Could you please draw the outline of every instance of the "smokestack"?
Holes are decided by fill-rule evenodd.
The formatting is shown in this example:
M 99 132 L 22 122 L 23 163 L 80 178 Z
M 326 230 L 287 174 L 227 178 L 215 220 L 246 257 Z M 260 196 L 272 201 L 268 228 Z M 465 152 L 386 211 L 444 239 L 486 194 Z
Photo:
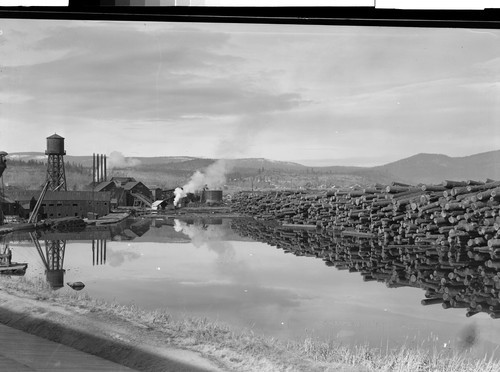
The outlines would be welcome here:
M 101 156 L 100 171 L 100 182 L 104 181 L 103 180 L 103 156 L 101 153 L 100 158 Z
M 105 154 L 104 157 L 104 181 L 107 181 L 107 159 Z
M 94 186 L 96 182 L 96 155 L 97 154 L 93 153 L 93 170 L 92 168 L 93 174 L 93 176 L 92 181 Z
M 97 179 L 98 184 L 100 181 L 100 156 L 101 155 L 97 154 L 97 163 L 96 167 Z

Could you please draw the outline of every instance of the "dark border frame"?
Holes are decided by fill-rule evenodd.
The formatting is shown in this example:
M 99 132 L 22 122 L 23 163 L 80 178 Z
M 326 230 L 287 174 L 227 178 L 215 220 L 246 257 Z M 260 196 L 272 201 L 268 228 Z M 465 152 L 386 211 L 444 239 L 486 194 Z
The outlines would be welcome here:
M 141 21 L 168 22 L 190 22 L 296 24 L 404 27 L 463 28 L 500 28 L 500 9 L 472 10 L 417 10 L 379 9 L 372 7 L 246 7 L 174 6 L 168 7 L 100 6 L 102 0 L 69 0 L 69 7 L 0 7 L 0 18 L 80 20 Z

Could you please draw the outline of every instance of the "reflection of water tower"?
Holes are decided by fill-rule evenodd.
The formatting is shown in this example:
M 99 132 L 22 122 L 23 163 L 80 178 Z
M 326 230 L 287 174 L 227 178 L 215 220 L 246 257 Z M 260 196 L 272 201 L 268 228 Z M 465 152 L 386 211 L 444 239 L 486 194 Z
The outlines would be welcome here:
M 45 240 L 45 253 L 42 249 L 38 240 L 34 234 L 30 232 L 31 239 L 34 243 L 46 269 L 46 276 L 48 284 L 54 289 L 58 289 L 64 287 L 64 275 L 65 271 L 63 268 L 66 240 Z
M 64 276 L 65 270 L 63 269 L 63 265 L 66 242 L 66 240 L 45 240 L 46 254 L 46 259 L 44 263 L 46 268 L 46 276 L 47 280 L 53 289 L 57 289 L 64 286 Z
M 48 190 L 54 191 L 57 190 L 62 190 L 67 191 L 64 163 L 63 156 L 67 153 L 64 149 L 64 138 L 56 134 L 53 135 L 47 138 L 47 149 L 44 154 L 48 155 L 47 172 L 47 182 L 49 182 L 49 186 Z

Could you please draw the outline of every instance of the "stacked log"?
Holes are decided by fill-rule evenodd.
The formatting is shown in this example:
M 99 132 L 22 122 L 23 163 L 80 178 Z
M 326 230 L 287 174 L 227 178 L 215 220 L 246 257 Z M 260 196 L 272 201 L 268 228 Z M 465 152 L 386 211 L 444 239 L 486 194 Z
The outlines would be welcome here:
M 422 305 L 440 304 L 444 308 L 463 308 L 467 317 L 481 312 L 489 314 L 493 318 L 500 318 L 500 261 L 495 254 L 500 248 L 500 238 L 491 238 L 487 246 L 478 245 L 471 248 L 468 244 L 450 244 L 436 244 L 435 241 L 445 242 L 441 238 L 423 243 L 387 243 L 382 239 L 348 233 L 326 229 L 311 230 L 307 229 L 290 229 L 279 226 L 274 226 L 254 220 L 233 220 L 231 227 L 240 234 L 271 245 L 298 256 L 320 257 L 328 266 L 360 273 L 364 281 L 376 281 L 384 283 L 387 287 L 394 288 L 406 286 L 420 288 L 425 291 L 425 298 L 421 301 Z
M 291 191 L 266 193 L 243 193 L 235 195 L 233 202 L 234 210 L 258 219 L 276 221 L 283 224 L 314 225 L 319 229 L 315 232 L 302 230 L 293 233 L 275 227 L 264 236 L 254 231 L 249 231 L 252 237 L 298 255 L 305 255 L 323 258 L 327 264 L 338 268 L 361 272 L 365 280 L 376 280 L 385 282 L 388 287 L 409 286 L 419 287 L 426 290 L 426 298 L 421 303 L 425 305 L 439 303 L 445 308 L 460 307 L 466 308 L 466 315 L 471 316 L 480 312 L 486 312 L 495 318 L 500 316 L 500 182 L 468 182 L 445 181 L 440 185 L 423 185 L 415 186 L 400 184 L 382 185 L 361 189 L 339 189 L 318 193 L 311 193 Z M 248 230 L 253 225 L 247 224 Z
M 373 235 L 383 243 L 416 244 L 427 246 L 436 246 L 443 250 L 448 250 L 456 246 L 465 244 L 469 247 L 484 250 L 476 253 L 495 253 L 492 259 L 500 261 L 500 253 L 495 240 L 500 238 L 500 182 L 484 182 L 470 181 L 464 182 L 446 181 L 439 185 L 424 185 L 414 186 L 397 183 L 388 186 L 378 185 L 369 188 L 339 189 L 314 193 L 301 191 L 245 192 L 235 194 L 232 200 L 232 210 L 262 220 L 270 220 L 285 224 L 295 224 L 314 225 L 322 229 L 337 229 L 347 233 Z

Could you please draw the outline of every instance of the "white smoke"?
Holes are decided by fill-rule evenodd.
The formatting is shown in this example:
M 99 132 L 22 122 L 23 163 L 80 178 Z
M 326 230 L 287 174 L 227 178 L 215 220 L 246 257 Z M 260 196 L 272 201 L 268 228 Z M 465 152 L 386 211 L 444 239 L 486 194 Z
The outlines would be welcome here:
M 131 158 L 126 158 L 122 153 L 117 151 L 112 151 L 107 159 L 109 169 L 116 168 L 128 168 L 135 167 L 141 164 L 141 161 L 137 159 Z
M 188 183 L 181 188 L 176 188 L 174 192 L 175 196 L 174 203 L 176 207 L 182 197 L 186 197 L 188 193 L 194 193 L 206 186 L 210 189 L 217 189 L 222 187 L 226 181 L 226 174 L 228 171 L 228 167 L 226 162 L 224 159 L 220 159 L 209 166 L 203 172 L 197 171 L 192 175 Z

